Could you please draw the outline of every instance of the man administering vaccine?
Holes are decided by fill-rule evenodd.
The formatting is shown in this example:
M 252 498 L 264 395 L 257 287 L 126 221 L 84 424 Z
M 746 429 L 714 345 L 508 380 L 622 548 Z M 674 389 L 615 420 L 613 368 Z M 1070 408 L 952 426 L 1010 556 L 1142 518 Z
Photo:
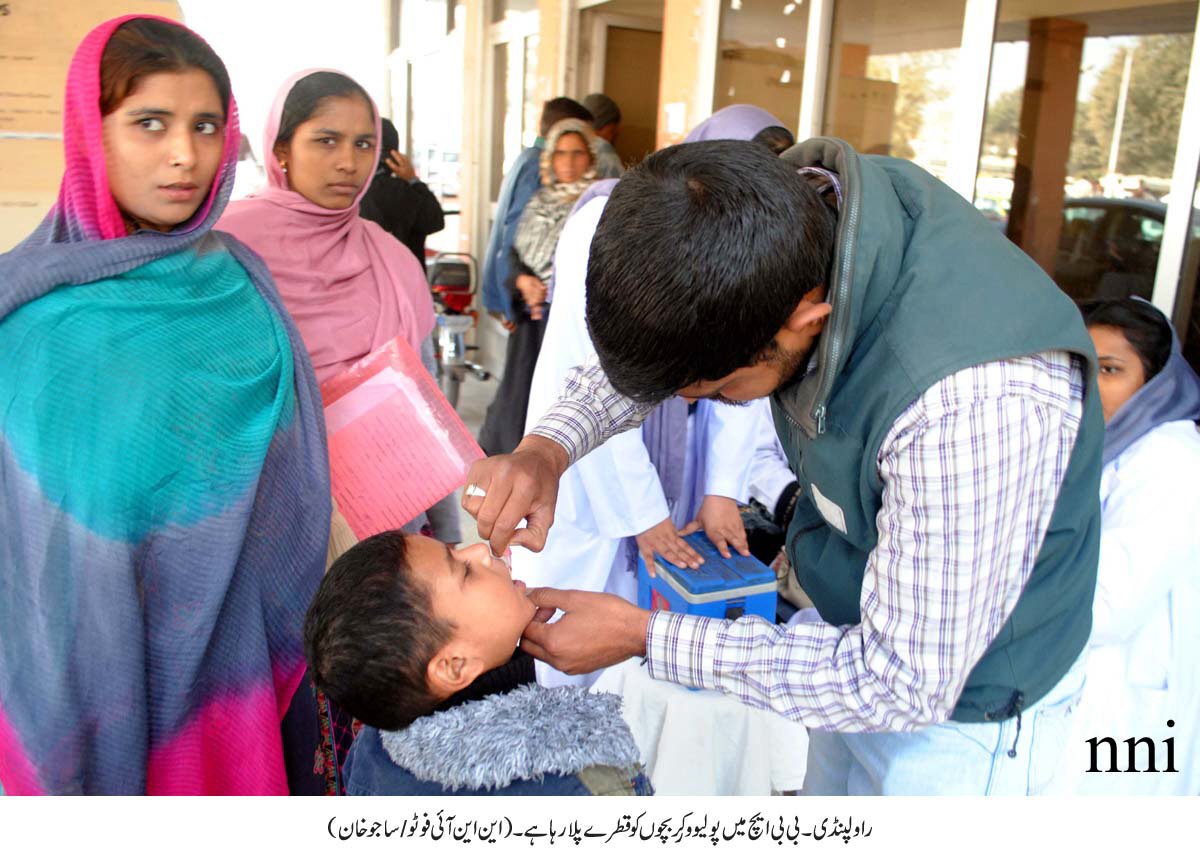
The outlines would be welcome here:
M 561 397 L 513 453 L 476 463 L 464 503 L 497 554 L 512 544 L 540 550 L 552 521 L 559 477 L 569 465 L 616 433 L 635 427 L 668 396 L 738 401 L 770 396 L 777 431 L 802 490 L 787 538 L 788 558 L 821 619 L 782 627 L 755 617 L 727 620 L 640 609 L 612 595 L 543 589 L 533 594 L 540 611 L 521 641 L 525 650 L 568 673 L 585 672 L 643 655 L 654 678 L 721 691 L 803 723 L 812 731 L 805 794 L 1025 794 L 1045 791 L 1058 767 L 1073 707 L 1081 689 L 1097 564 L 1100 516 L 1098 493 L 1103 428 L 1092 345 L 1075 308 L 1042 271 L 951 190 L 910 162 L 858 154 L 840 140 L 813 139 L 777 158 L 748 142 L 703 142 L 667 148 L 628 172 L 613 192 L 592 241 L 585 312 L 599 363 L 575 369 Z

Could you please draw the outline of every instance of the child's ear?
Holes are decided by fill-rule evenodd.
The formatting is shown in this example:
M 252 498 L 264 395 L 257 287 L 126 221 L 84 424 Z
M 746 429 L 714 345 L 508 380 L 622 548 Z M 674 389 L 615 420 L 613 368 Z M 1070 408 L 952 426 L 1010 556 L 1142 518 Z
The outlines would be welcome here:
M 464 651 L 447 645 L 440 649 L 428 663 L 426 676 L 429 689 L 440 698 L 446 698 L 470 685 L 483 672 L 483 663 L 481 659 L 470 655 Z

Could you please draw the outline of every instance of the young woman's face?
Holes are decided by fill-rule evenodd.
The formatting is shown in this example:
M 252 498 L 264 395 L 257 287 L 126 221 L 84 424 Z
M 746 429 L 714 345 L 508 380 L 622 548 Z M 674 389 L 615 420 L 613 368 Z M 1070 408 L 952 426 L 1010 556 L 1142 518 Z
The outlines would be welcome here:
M 102 120 L 102 134 L 110 192 L 123 213 L 141 227 L 165 232 L 190 219 L 207 197 L 223 155 L 225 118 L 221 98 L 209 73 L 190 68 L 181 72 L 160 72 L 142 78 L 128 96 Z
M 1104 419 L 1106 424 L 1134 394 L 1145 384 L 1145 370 L 1139 355 L 1120 329 L 1112 326 L 1094 326 L 1088 328 L 1099 358 L 1098 385 Z
M 275 145 L 275 154 L 286 172 L 289 187 L 317 205 L 330 209 L 345 209 L 353 204 L 363 184 L 371 178 L 377 145 L 374 119 L 370 106 L 360 97 L 336 96 L 323 99 L 312 116 L 297 127 L 290 142 Z
M 590 152 L 582 136 L 576 133 L 565 133 L 558 138 L 551 156 L 551 164 L 556 182 L 569 183 L 579 180 L 592 164 Z

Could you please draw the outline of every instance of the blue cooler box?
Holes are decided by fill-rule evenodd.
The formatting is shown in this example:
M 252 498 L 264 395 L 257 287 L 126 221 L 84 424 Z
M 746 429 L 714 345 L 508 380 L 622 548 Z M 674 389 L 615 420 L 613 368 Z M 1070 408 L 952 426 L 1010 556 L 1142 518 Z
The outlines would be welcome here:
M 645 609 L 659 609 L 688 614 L 731 619 L 745 615 L 758 615 L 771 622 L 775 622 L 777 590 L 775 572 L 753 557 L 744 557 L 732 550 L 730 559 L 723 558 L 702 530 L 685 537 L 685 541 L 706 560 L 698 569 L 676 566 L 659 556 L 655 557 L 657 578 L 650 578 L 643 561 L 639 556 L 638 587 L 638 605 Z

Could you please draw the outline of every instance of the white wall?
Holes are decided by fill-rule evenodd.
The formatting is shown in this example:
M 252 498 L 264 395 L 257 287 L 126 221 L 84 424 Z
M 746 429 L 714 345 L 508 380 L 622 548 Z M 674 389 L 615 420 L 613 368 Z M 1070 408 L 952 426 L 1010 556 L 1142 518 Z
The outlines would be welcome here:
M 227 64 L 240 112 L 241 126 L 261 161 L 264 119 L 280 84 L 293 73 L 308 67 L 326 67 L 343 71 L 364 86 L 386 113 L 387 47 L 386 4 L 381 0 L 243 0 L 180 0 L 186 23 L 208 41 Z

